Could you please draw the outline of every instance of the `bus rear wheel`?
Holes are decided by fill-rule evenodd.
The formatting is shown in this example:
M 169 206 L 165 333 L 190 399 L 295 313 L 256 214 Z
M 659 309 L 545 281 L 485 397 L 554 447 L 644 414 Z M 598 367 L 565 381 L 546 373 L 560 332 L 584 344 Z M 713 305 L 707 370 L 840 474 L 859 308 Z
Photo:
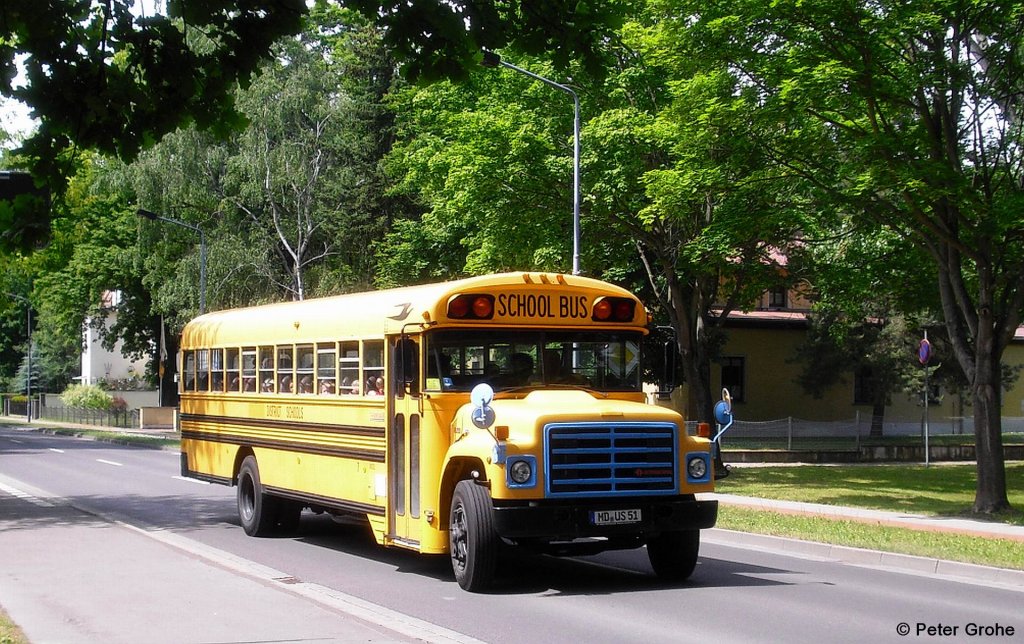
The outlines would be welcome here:
M 469 479 L 457 483 L 452 499 L 449 526 L 450 554 L 455 577 L 461 588 L 471 592 L 480 592 L 492 584 L 496 569 L 500 541 L 494 530 L 491 504 L 487 490 Z
M 265 493 L 261 485 L 258 467 L 255 457 L 251 455 L 244 459 L 239 470 L 237 482 L 237 503 L 240 522 L 246 534 L 254 537 L 269 536 L 275 527 L 277 515 L 276 508 L 276 499 Z
M 700 530 L 666 532 L 648 540 L 647 545 L 648 557 L 656 575 L 661 579 L 668 581 L 683 581 L 690 577 L 694 570 L 697 562 L 700 543 Z

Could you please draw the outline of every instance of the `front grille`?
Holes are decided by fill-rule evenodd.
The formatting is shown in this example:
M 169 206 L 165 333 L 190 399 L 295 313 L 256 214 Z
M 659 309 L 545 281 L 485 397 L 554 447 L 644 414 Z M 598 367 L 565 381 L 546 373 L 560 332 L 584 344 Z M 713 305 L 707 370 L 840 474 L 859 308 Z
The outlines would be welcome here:
M 616 496 L 670 494 L 677 490 L 676 425 L 669 423 L 552 423 L 544 427 L 546 451 L 546 487 L 549 496 Z

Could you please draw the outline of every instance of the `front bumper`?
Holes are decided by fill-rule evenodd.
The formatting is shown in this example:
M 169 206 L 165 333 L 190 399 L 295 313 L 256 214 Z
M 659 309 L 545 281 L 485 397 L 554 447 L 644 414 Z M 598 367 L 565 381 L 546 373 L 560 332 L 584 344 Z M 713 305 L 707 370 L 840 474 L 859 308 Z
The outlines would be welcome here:
M 714 500 L 699 501 L 687 496 L 668 497 L 639 497 L 628 499 L 603 500 L 599 499 L 547 500 L 527 502 L 494 501 L 494 528 L 501 537 L 512 539 L 538 539 L 558 541 L 584 538 L 658 534 L 663 532 L 704 529 L 713 527 L 717 519 L 718 502 Z M 634 523 L 614 525 L 594 525 L 591 514 L 596 511 L 636 509 L 641 511 L 641 520 Z

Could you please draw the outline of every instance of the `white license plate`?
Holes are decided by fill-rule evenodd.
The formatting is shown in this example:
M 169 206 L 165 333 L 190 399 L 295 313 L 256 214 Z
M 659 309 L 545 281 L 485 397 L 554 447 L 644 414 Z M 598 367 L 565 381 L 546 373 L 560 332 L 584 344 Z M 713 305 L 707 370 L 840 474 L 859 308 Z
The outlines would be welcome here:
M 617 525 L 637 523 L 641 522 L 642 516 L 640 509 L 626 509 L 622 510 L 599 510 L 590 512 L 590 517 L 592 525 Z

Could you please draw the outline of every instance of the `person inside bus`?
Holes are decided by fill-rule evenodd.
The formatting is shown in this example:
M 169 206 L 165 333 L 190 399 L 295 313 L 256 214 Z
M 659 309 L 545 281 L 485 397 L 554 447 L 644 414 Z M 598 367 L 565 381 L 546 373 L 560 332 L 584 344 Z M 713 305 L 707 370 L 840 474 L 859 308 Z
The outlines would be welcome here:
M 261 391 L 264 393 L 270 393 L 274 392 L 274 381 L 272 377 L 266 377 L 262 383 Z
M 321 379 L 319 386 L 319 393 L 323 395 L 332 395 L 336 393 L 335 388 L 335 384 L 333 379 Z
M 283 375 L 280 380 L 280 387 L 279 391 L 283 393 L 293 393 L 293 383 L 291 375 Z
M 299 394 L 307 394 L 312 393 L 312 376 L 307 374 L 308 375 L 303 375 L 299 382 Z
M 510 371 L 495 380 L 495 384 L 499 386 L 513 387 L 525 385 L 529 383 L 533 370 L 533 359 L 529 354 L 522 352 L 516 352 L 511 355 L 509 363 Z

